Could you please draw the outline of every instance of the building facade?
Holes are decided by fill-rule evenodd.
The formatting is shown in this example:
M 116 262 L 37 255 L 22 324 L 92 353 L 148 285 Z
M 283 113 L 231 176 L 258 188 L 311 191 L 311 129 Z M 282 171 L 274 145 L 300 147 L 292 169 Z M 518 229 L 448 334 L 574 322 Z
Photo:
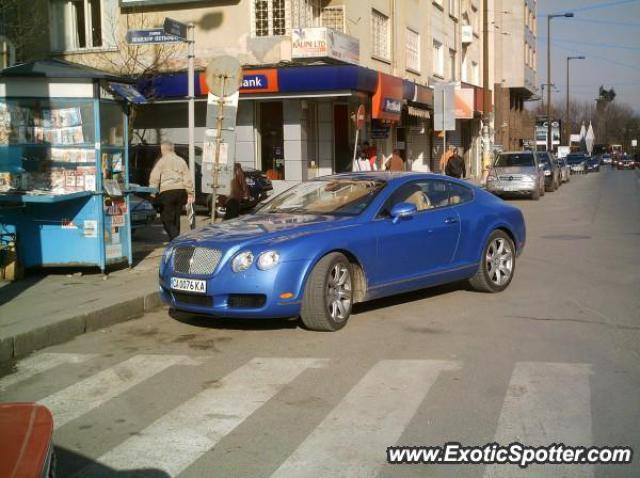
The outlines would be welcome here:
M 447 143 L 460 147 L 472 176 L 480 177 L 482 94 L 482 0 L 240 0 L 222 3 L 207 0 L 33 0 L 48 11 L 49 23 L 33 50 L 121 74 L 147 78 L 143 85 L 150 102 L 136 111 L 132 142 L 156 143 L 165 139 L 178 143 L 188 142 L 187 101 L 187 49 L 184 43 L 154 44 L 132 44 L 127 41 L 127 31 L 161 28 L 165 16 L 194 26 L 196 143 L 202 143 L 207 122 L 207 90 L 204 71 L 211 59 L 221 55 L 233 55 L 243 65 L 243 84 L 241 88 L 236 131 L 236 160 L 244 165 L 264 170 L 275 180 L 277 190 L 319 175 L 351 170 L 355 138 L 354 116 L 360 104 L 366 108 L 366 123 L 358 142 L 367 141 L 376 148 L 379 167 L 398 148 L 413 170 L 439 170 L 439 159 L 444 146 L 443 135 L 433 128 L 433 87 L 440 82 L 456 82 L 456 129 L 447 133 Z M 523 70 L 523 80 L 510 78 L 508 88 L 518 90 L 530 73 Z M 501 69 L 510 67 L 502 60 Z
M 535 115 L 525 109 L 525 102 L 531 98 L 537 90 L 536 83 L 537 47 L 536 34 L 536 0 L 493 0 L 495 12 L 492 22 L 494 41 L 495 63 L 494 92 L 495 115 L 494 119 L 495 145 L 505 150 L 519 150 L 528 145 L 535 145 Z

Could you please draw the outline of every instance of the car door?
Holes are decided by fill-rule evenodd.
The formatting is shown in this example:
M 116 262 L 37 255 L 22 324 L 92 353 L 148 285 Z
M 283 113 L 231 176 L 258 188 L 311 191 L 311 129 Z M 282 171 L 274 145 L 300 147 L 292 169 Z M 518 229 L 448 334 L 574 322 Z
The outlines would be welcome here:
M 459 217 L 454 207 L 450 207 L 447 180 L 424 179 L 406 183 L 398 188 L 385 203 L 374 222 L 377 241 L 377 258 L 375 271 L 370 280 L 371 286 L 412 280 L 448 268 L 454 257 L 460 233 L 460 224 Z M 394 223 L 388 212 L 398 202 L 412 202 L 417 204 L 419 210 L 414 216 L 400 219 Z M 416 202 L 421 196 L 425 199 Z

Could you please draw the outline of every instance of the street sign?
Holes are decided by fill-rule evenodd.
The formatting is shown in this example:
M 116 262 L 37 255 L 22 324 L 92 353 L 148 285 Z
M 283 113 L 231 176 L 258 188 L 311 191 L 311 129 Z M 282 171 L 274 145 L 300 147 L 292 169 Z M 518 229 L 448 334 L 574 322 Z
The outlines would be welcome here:
M 162 28 L 153 28 L 155 29 L 135 30 L 128 30 L 126 36 L 127 43 L 132 44 L 148 44 L 171 43 L 181 42 L 182 40 L 175 36 L 166 34 Z
M 358 108 L 356 116 L 356 128 L 359 130 L 363 128 L 365 124 L 366 116 L 365 109 L 364 105 L 360 105 Z
M 631 142 L 631 146 L 635 148 L 636 147 L 638 146 L 638 140 L 636 139 L 632 139 Z
M 448 131 L 456 129 L 455 122 L 455 83 L 450 83 L 440 82 L 433 85 L 434 95 L 434 130 L 439 131 Z
M 164 30 L 166 34 L 175 36 L 184 41 L 187 39 L 187 25 L 173 19 L 166 17 L 163 24 Z

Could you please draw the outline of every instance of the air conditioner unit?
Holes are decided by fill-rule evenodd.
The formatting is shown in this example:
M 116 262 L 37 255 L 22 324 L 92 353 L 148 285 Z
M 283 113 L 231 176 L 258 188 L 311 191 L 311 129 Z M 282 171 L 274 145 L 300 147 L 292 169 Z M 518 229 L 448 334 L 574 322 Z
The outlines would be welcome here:
M 473 27 L 470 25 L 462 25 L 461 30 L 461 40 L 462 44 L 468 44 L 472 42 L 473 40 Z

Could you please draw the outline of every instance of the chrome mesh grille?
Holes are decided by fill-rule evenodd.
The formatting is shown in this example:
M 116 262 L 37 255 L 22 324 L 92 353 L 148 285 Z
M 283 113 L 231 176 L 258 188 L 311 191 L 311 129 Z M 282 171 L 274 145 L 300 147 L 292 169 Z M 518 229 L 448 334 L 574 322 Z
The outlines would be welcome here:
M 174 254 L 174 270 L 179 273 L 199 275 L 207 275 L 212 274 L 219 262 L 222 255 L 220 250 L 201 247 L 177 247 Z

